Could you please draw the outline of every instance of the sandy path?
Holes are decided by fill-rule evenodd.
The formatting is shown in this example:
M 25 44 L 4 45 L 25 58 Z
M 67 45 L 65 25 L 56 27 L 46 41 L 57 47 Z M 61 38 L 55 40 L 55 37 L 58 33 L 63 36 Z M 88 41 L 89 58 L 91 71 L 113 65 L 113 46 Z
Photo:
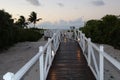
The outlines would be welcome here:
M 8 50 L 1 53 L 0 54 L 0 80 L 3 80 L 2 77 L 6 72 L 11 72 L 15 73 L 16 72 L 27 62 L 35 55 L 38 51 L 39 46 L 44 46 L 47 41 L 45 41 L 42 39 L 37 42 L 24 42 L 15 44 L 15 45 Z
M 0 80 L 3 80 L 2 77 L 5 73 L 9 71 L 9 72 L 13 72 L 13 73 L 17 72 L 20 68 L 34 56 L 38 51 L 39 46 L 46 45 L 44 44 L 48 41 L 44 41 L 43 38 L 40 41 L 36 42 L 24 42 L 16 44 L 8 50 L 1 53 L 3 54 L 0 54 Z M 106 80 L 120 80 L 120 71 L 116 70 L 114 66 L 110 64 L 106 59 L 105 62 L 105 74 L 104 72 L 105 76 L 104 75 L 105 79 Z M 104 47 L 105 52 L 106 52 L 114 58 L 120 62 L 120 50 L 115 49 L 111 46 L 107 45 L 103 45 Z M 96 45 L 99 46 L 99 44 Z
M 120 71 L 108 61 L 105 59 L 103 60 L 105 60 L 104 63 L 104 68 L 105 66 L 104 73 L 104 77 L 105 79 L 103 80 L 120 80 Z M 116 49 L 115 50 L 112 46 L 104 44 L 103 43 L 104 49 L 104 51 L 115 59 L 120 62 L 120 50 Z M 101 45 L 97 44 L 95 45 L 99 46 Z

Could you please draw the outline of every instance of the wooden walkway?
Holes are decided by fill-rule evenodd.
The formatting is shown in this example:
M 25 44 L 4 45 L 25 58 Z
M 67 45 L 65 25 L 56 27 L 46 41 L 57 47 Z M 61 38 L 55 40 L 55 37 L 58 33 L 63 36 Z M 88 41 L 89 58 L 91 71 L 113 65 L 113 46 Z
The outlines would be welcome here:
M 47 80 L 95 80 L 95 79 L 92 73 L 87 65 L 87 63 L 82 53 L 80 48 L 77 43 L 78 42 L 76 42 L 72 40 L 64 39 L 65 40 L 61 42 L 59 49 L 57 53 L 53 62 L 53 64 L 48 75 Z

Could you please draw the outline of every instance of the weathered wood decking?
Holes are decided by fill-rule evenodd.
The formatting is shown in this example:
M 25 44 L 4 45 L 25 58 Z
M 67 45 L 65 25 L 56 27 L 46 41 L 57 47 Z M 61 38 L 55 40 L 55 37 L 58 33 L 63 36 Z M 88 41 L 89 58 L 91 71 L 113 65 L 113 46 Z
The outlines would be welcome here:
M 95 79 L 92 73 L 87 65 L 87 63 L 81 51 L 79 46 L 78 46 L 77 42 L 76 42 L 72 40 L 64 39 L 65 40 L 61 42 L 59 49 L 56 56 L 55 57 L 54 62 L 53 60 L 53 64 L 48 75 L 47 80 L 95 80 Z

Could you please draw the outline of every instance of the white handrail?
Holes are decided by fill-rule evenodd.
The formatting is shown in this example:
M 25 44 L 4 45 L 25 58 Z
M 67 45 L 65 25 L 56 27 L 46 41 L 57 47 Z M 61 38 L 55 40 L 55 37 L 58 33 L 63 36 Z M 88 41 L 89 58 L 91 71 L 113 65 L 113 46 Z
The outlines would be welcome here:
M 58 49 L 60 42 L 60 33 L 58 30 L 58 32 L 54 34 L 52 38 L 48 40 L 48 41 L 44 47 L 42 46 L 39 47 L 39 52 L 29 61 L 17 72 L 15 74 L 10 72 L 6 73 L 3 77 L 4 80 L 20 80 L 25 74 L 35 63 L 35 62 L 39 60 L 40 70 L 40 80 L 46 80 L 47 75 L 50 67 L 54 58 L 55 54 Z M 50 61 L 48 61 L 49 58 Z M 49 67 L 48 65 L 49 63 Z M 44 61 L 45 60 L 47 61 Z
M 76 36 L 78 40 L 78 42 L 83 52 L 83 55 L 84 54 L 86 59 L 88 63 L 88 65 L 93 73 L 96 79 L 99 80 L 104 80 L 104 59 L 106 59 L 112 64 L 119 70 L 120 70 L 120 62 L 119 62 L 105 52 L 104 51 L 103 47 L 104 48 L 103 46 L 100 46 L 100 48 L 98 47 L 93 43 L 92 43 L 90 38 L 86 38 L 84 34 L 80 31 L 78 29 L 77 33 L 78 33 Z M 99 53 L 99 58 L 94 58 L 96 57 L 94 53 L 95 53 L 94 49 L 95 50 Z M 84 52 L 85 52 L 84 49 L 85 51 L 85 46 L 88 46 L 87 52 L 88 51 L 86 55 Z M 99 64 L 95 62 L 98 60 L 99 60 Z M 92 63 L 91 60 L 92 59 L 93 60 L 93 64 L 90 63 Z M 94 63 L 94 67 L 92 66 Z

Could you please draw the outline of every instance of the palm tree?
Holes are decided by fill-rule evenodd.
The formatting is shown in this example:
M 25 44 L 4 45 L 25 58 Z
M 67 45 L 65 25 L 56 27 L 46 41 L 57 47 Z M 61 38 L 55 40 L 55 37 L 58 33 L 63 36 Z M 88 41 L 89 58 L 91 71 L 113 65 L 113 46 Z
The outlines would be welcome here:
M 33 13 L 32 11 L 28 19 L 28 21 L 29 21 L 34 24 L 34 28 L 35 27 L 36 21 L 42 20 L 42 18 L 38 18 L 37 20 L 37 12 L 36 14 L 33 10 Z
M 27 27 L 27 24 L 24 16 L 20 16 L 20 17 L 16 23 L 18 25 L 22 27 L 22 28 Z

